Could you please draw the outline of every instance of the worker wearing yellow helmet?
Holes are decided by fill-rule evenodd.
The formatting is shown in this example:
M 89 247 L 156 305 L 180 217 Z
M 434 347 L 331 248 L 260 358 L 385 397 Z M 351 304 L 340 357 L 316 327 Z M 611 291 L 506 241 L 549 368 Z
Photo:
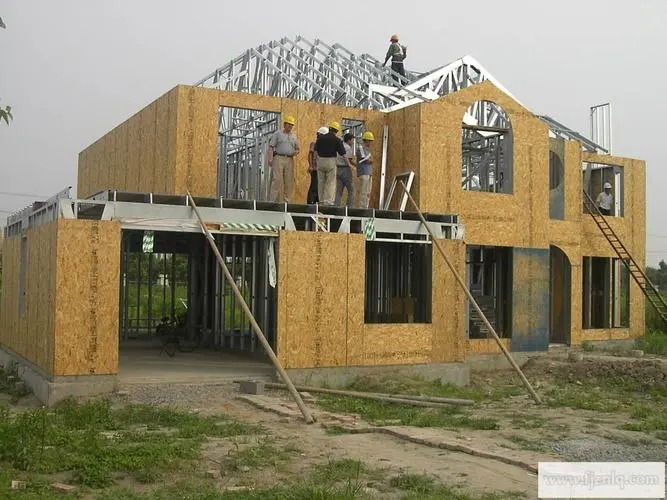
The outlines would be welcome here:
M 283 128 L 275 132 L 271 137 L 269 141 L 268 154 L 268 164 L 271 168 L 272 172 L 272 177 L 270 195 L 271 201 L 278 202 L 291 202 L 294 190 L 294 157 L 298 155 L 300 150 L 298 141 L 296 136 L 292 131 L 296 121 L 293 115 L 286 115 L 283 120 Z
M 407 46 L 401 45 L 399 42 L 399 38 L 397 34 L 392 34 L 390 40 L 390 45 L 383 64 L 384 67 L 391 58 L 391 68 L 393 72 L 391 76 L 394 81 L 399 85 L 403 85 L 407 82 L 404 65 L 404 60 L 407 56 Z M 401 79 L 398 75 L 402 77 Z
M 318 193 L 319 203 L 323 205 L 334 205 L 336 190 L 336 176 L 337 170 L 336 161 L 338 155 L 345 157 L 346 152 L 342 140 L 336 135 L 341 129 L 340 124 L 336 121 L 331 121 L 328 126 L 329 130 L 328 133 L 318 136 L 314 148 L 317 155 L 318 189 Z
M 368 208 L 369 204 L 370 196 L 372 185 L 372 173 L 373 165 L 371 147 L 374 140 L 374 133 L 367 131 L 362 134 L 362 144 L 358 145 L 356 154 L 357 162 L 357 175 L 359 179 L 358 208 Z

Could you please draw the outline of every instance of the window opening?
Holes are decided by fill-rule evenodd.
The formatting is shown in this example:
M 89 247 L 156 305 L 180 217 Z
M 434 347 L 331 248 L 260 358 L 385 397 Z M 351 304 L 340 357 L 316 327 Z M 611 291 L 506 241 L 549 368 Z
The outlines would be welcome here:
M 462 133 L 462 178 L 461 185 L 463 190 L 503 193 L 512 193 L 512 137 L 510 120 L 502 108 L 493 102 L 487 101 L 477 101 L 468 108 L 463 118 Z
M 629 290 L 630 283 L 628 271 L 621 259 L 600 257 L 583 257 L 583 329 L 629 327 L 629 315 L 630 311 Z
M 432 308 L 432 248 L 431 244 L 368 241 L 366 245 L 365 323 L 430 323 Z

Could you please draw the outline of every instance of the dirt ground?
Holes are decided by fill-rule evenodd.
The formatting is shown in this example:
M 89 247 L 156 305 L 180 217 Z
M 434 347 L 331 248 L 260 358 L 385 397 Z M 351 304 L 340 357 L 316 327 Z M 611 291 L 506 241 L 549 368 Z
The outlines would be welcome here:
M 549 460 L 622 461 L 666 460 L 667 442 L 651 434 L 622 429 L 631 419 L 632 406 L 623 396 L 594 385 L 598 381 L 630 385 L 638 395 L 652 387 L 664 387 L 667 380 L 667 364 L 664 359 L 639 359 L 587 354 L 583 360 L 573 363 L 558 353 L 534 358 L 525 367 L 525 372 L 545 401 L 556 387 L 577 391 L 580 387 L 582 397 L 613 405 L 618 400 L 619 408 L 588 409 L 576 407 L 582 402 L 537 405 L 524 393 L 478 403 L 472 410 L 473 415 L 497 420 L 498 428 L 489 430 L 454 428 L 431 429 L 431 435 L 449 443 L 458 443 L 474 449 L 487 450 L 532 464 Z M 375 432 L 333 433 L 320 424 L 306 425 L 297 417 L 298 411 L 285 392 L 269 391 L 269 397 L 291 410 L 294 417 L 289 418 L 259 409 L 237 399 L 238 394 L 236 386 L 218 386 L 214 392 L 206 392 L 178 403 L 206 414 L 225 413 L 241 420 L 261 425 L 264 431 L 263 439 L 269 440 L 278 448 L 290 445 L 299 449 L 296 458 L 283 466 L 264 469 L 260 474 L 242 471 L 221 476 L 220 485 L 259 488 L 275 484 L 286 476 L 296 477 L 322 462 L 346 458 L 358 460 L 387 477 L 398 474 L 425 474 L 446 485 L 461 488 L 473 496 L 509 492 L 506 497 L 537 498 L 536 476 L 534 472 L 501 461 L 416 443 Z M 473 375 L 473 386 L 491 391 L 499 387 L 520 386 L 512 371 L 498 371 Z M 239 444 L 222 441 L 206 447 L 204 467 L 216 467 Z M 392 497 L 392 492 L 382 488 L 381 481 L 368 480 L 364 492 L 371 496 Z M 311 401 L 310 405 L 316 415 L 324 415 L 318 405 Z M 140 389 L 146 392 L 139 400 L 159 388 L 145 386 Z M 139 387 L 128 387 L 131 396 Z M 362 418 L 355 427 L 365 427 Z
M 220 491 L 255 491 L 293 484 L 328 464 L 339 464 L 349 459 L 363 465 L 364 473 L 356 475 L 361 487 L 349 498 L 448 498 L 488 500 L 537 497 L 537 478 L 534 470 L 539 461 L 664 461 L 667 457 L 667 431 L 665 427 L 667 378 L 667 360 L 610 356 L 600 353 L 585 353 L 582 360 L 568 361 L 567 353 L 557 352 L 531 359 L 523 370 L 545 403 L 538 406 L 530 399 L 511 370 L 473 374 L 471 386 L 453 397 L 476 397 L 476 404 L 465 409 L 466 419 L 429 424 L 409 425 L 410 419 L 426 409 L 403 415 L 391 404 L 391 418 L 371 419 L 367 408 L 346 412 L 333 410 L 323 395 L 312 394 L 307 403 L 319 421 L 311 426 L 303 423 L 297 407 L 283 390 L 267 391 L 264 396 L 242 396 L 236 384 L 128 384 L 112 399 L 117 403 L 138 403 L 173 407 L 202 415 L 227 415 L 245 423 L 254 424 L 260 429 L 256 434 L 207 440 L 197 472 Z M 419 381 L 364 380 L 368 391 L 376 387 L 409 387 L 416 393 L 433 390 L 433 386 Z M 455 489 L 457 496 L 421 486 L 400 487 L 400 477 L 415 475 Z M 453 450 L 459 446 L 493 455 L 485 457 Z M 15 411 L 35 403 L 29 396 L 21 400 Z M 129 481 L 126 486 L 141 493 L 146 487 Z M 252 405 L 240 398 L 256 398 Z M 492 425 L 476 425 L 487 420 Z

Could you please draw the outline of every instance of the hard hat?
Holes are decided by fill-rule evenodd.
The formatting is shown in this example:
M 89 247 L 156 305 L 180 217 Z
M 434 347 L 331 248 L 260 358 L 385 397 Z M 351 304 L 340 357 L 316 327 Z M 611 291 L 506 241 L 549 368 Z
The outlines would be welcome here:
M 341 127 L 339 123 L 336 121 L 331 121 L 329 124 L 329 128 L 338 131 L 340 131 Z
M 396 41 L 400 40 L 399 39 L 398 35 L 396 34 L 392 34 L 390 40 L 391 42 Z
M 321 127 L 317 130 L 317 134 L 319 134 L 323 135 L 329 133 L 329 128 L 328 128 L 324 126 L 322 127 Z
M 287 115 L 284 119 L 284 123 L 290 124 L 291 125 L 295 125 L 296 121 L 293 115 Z
M 374 136 L 372 132 L 368 131 L 365 131 L 362 136 L 362 140 L 366 141 L 374 141 Z
M 604 189 L 612 189 L 612 185 L 608 182 L 607 181 L 604 185 Z

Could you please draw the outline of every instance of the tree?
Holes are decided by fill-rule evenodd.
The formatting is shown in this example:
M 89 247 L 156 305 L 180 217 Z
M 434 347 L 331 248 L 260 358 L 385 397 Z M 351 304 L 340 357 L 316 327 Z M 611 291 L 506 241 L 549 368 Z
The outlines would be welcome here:
M 4 107 L 0 106 L 0 123 L 3 119 L 5 121 L 8 126 L 10 121 L 10 120 L 14 119 L 13 118 L 11 111 L 11 106 L 6 106 Z M 0 18 L 0 29 L 6 29 L 6 26 L 1 17 Z

